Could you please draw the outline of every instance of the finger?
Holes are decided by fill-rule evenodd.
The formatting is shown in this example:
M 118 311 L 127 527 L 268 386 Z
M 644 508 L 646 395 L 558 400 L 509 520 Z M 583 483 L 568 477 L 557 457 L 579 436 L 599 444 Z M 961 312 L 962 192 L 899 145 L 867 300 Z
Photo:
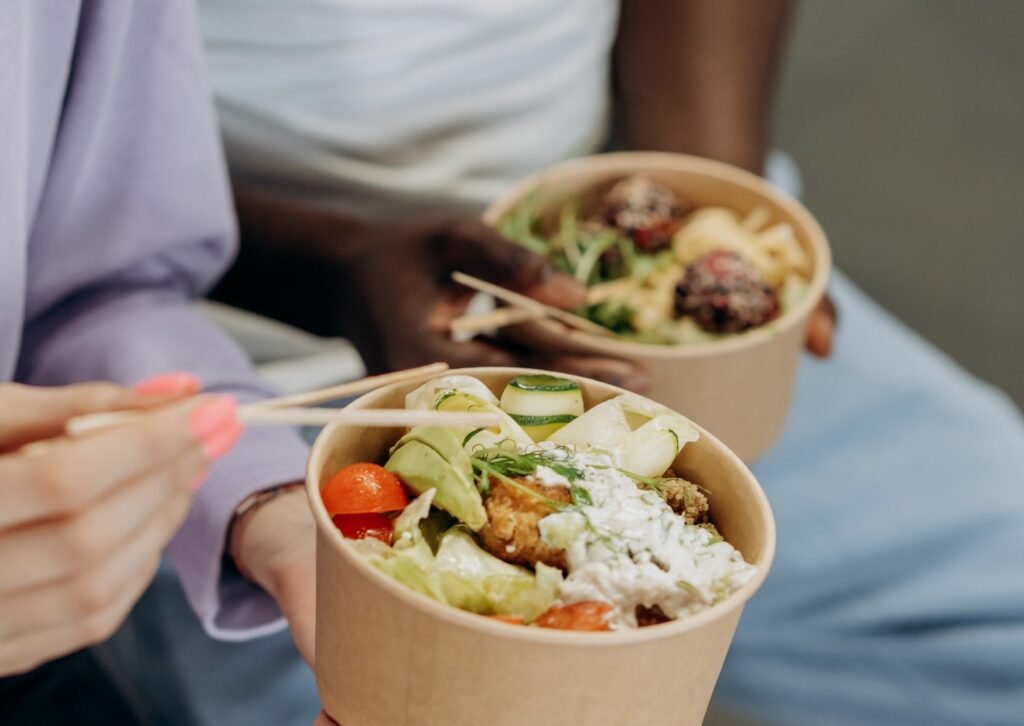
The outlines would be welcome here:
M 121 624 L 151 582 L 159 565 L 159 558 L 154 556 L 144 569 L 136 573 L 125 588 L 105 607 L 90 616 L 49 628 L 33 631 L 13 637 L 0 644 L 0 677 L 26 672 L 45 662 L 88 646 L 107 640 Z
M 0 452 L 14 450 L 30 442 L 51 438 L 61 434 L 68 419 L 75 416 L 108 411 L 130 409 L 161 404 L 178 397 L 199 392 L 199 380 L 187 373 L 170 373 L 144 380 L 134 389 L 103 382 L 89 383 L 58 387 L 44 387 L 7 384 L 0 386 Z
M 826 296 L 812 313 L 808 325 L 806 333 L 806 346 L 811 353 L 817 357 L 822 358 L 828 357 L 831 353 L 837 316 L 836 308 L 830 298 Z
M 338 726 L 337 722 L 330 718 L 325 712 L 321 712 L 316 718 L 313 723 L 313 726 Z
M 139 577 L 149 577 L 159 561 L 162 550 L 181 524 L 188 510 L 190 498 L 183 494 L 169 498 L 155 515 L 137 526 L 127 543 L 119 547 L 106 559 L 65 579 L 6 593 L 0 605 L 0 641 L 18 634 L 45 629 L 92 616 L 114 601 Z
M 563 308 L 574 308 L 583 305 L 586 299 L 586 289 L 584 285 L 565 273 L 560 272 L 545 258 L 511 241 L 479 222 L 467 220 L 453 224 L 445 241 L 445 253 L 455 269 L 517 291 L 550 305 Z
M 438 334 L 426 345 L 429 359 L 447 362 L 451 368 L 459 368 L 483 366 L 492 367 L 503 367 L 520 365 L 517 355 L 497 344 L 478 339 L 464 342 L 456 342 L 442 334 Z
M 70 515 L 8 530 L 2 534 L 3 546 L 0 550 L 0 592 L 15 590 L 69 577 L 77 573 L 97 567 L 124 547 L 131 547 L 140 530 L 159 520 L 165 507 L 177 506 L 191 498 L 192 484 L 207 468 L 207 460 L 197 446 L 181 456 L 158 467 L 137 479 L 126 482 L 89 506 Z
M 82 438 L 57 440 L 37 457 L 17 454 L 0 457 L 0 529 L 78 511 L 120 484 L 198 448 L 207 447 L 216 437 L 237 424 L 237 405 L 230 396 L 213 396 L 200 399 L 192 399 L 141 414 L 129 424 L 102 430 Z

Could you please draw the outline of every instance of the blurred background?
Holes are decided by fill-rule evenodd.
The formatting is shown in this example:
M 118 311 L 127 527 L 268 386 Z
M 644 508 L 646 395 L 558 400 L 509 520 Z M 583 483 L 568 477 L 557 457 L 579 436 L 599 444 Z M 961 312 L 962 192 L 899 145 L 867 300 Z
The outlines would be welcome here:
M 960 0 L 816 0 L 800 3 L 776 108 L 776 143 L 796 158 L 804 177 L 804 200 L 828 232 L 838 265 L 879 302 L 974 373 L 1006 390 L 1024 406 L 1024 140 L 1024 1 L 964 2 Z

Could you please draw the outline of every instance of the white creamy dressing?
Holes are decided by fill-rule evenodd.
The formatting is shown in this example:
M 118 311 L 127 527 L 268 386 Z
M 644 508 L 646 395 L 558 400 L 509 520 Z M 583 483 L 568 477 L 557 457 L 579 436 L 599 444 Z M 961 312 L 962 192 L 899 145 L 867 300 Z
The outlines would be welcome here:
M 592 502 L 546 516 L 538 524 L 543 540 L 549 545 L 566 549 L 569 573 L 564 580 L 559 600 L 565 604 L 583 601 L 603 601 L 615 607 L 610 623 L 613 629 L 637 627 L 636 606 L 658 607 L 672 619 L 698 612 L 723 599 L 748 581 L 756 571 L 736 549 L 704 528 L 686 524 L 657 493 L 639 488 L 633 480 L 616 469 L 612 452 L 557 449 L 542 444 L 534 449 L 565 452 L 566 462 L 584 471 L 584 477 L 573 484 L 586 490 Z M 570 486 L 570 481 L 550 468 L 541 465 L 530 478 L 546 486 Z

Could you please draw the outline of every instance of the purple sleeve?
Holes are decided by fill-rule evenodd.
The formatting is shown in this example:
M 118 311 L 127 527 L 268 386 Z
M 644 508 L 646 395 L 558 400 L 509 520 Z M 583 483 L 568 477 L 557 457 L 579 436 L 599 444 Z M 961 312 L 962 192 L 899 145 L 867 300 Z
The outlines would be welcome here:
M 232 259 L 234 230 L 228 186 L 199 47 L 193 7 L 188 2 L 84 3 L 61 116 L 30 241 L 28 308 L 18 378 L 41 386 L 100 379 L 131 383 L 157 372 L 182 369 L 197 374 L 209 390 L 234 393 L 243 401 L 267 395 L 242 352 L 197 310 L 193 303 Z M 227 640 L 251 637 L 281 627 L 280 614 L 270 597 L 222 567 L 226 529 L 235 507 L 252 492 L 302 478 L 307 448 L 293 431 L 277 428 L 248 431 L 235 449 L 213 467 L 169 553 L 195 610 L 210 634 Z

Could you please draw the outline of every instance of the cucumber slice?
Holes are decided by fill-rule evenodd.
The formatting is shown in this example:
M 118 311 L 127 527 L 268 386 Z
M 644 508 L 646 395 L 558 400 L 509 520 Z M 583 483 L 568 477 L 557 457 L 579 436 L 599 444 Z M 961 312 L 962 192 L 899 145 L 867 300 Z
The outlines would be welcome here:
M 477 435 L 463 442 L 463 447 L 470 452 L 479 442 L 492 439 L 483 435 L 487 431 L 500 438 L 498 440 L 510 439 L 516 443 L 526 445 L 532 443 L 531 439 L 513 419 L 502 409 L 471 394 L 460 391 L 450 390 L 441 394 L 434 407 L 440 411 L 466 411 L 495 412 L 503 415 L 504 420 L 500 425 L 481 430 Z
M 500 404 L 502 409 L 524 428 L 534 441 L 541 441 L 584 412 L 582 392 L 575 381 L 544 374 L 522 375 L 512 379 L 503 391 Z
M 626 418 L 619 397 L 598 404 L 550 437 L 554 443 L 562 445 L 588 446 L 605 449 L 616 448 L 633 430 Z
M 512 387 L 527 391 L 561 392 L 566 391 L 579 391 L 579 386 L 575 381 L 546 374 L 521 375 L 512 379 L 508 385 Z
M 699 434 L 683 419 L 674 415 L 661 415 L 652 419 L 628 435 L 621 441 L 620 464 L 623 469 L 642 476 L 651 477 L 661 476 L 671 466 L 685 444 L 697 440 Z
M 570 422 L 575 420 L 576 416 L 570 414 L 547 416 L 521 416 L 514 414 L 509 414 L 535 442 L 543 441 Z

